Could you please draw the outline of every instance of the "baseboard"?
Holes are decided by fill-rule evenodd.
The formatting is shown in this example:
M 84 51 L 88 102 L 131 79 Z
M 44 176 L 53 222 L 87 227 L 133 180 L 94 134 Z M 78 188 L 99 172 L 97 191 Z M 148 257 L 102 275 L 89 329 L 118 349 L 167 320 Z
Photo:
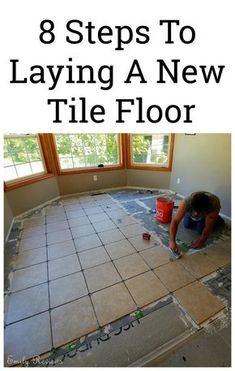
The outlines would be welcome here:
M 9 238 L 13 225 L 15 221 L 15 217 L 13 217 L 12 221 L 9 228 L 8 232 L 4 241 L 5 243 L 6 244 Z
M 133 189 L 146 190 L 155 191 L 159 191 L 164 193 L 165 192 L 169 194 L 169 192 L 172 193 L 176 193 L 174 192 L 169 189 L 157 188 L 147 187 L 131 186 L 125 186 L 126 189 Z
M 230 223 L 231 223 L 231 219 L 232 221 L 231 217 L 229 217 L 226 215 L 222 213 L 220 213 L 220 216 Z

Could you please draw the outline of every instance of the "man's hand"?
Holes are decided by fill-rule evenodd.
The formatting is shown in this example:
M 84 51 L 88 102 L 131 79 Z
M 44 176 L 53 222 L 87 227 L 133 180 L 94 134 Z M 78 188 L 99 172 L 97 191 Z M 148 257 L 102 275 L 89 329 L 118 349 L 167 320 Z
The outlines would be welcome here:
M 204 244 L 205 240 L 206 239 L 200 238 L 191 242 L 191 248 L 197 249 L 198 248 L 202 248 Z
M 169 245 L 170 249 L 172 249 L 174 251 L 178 251 L 178 247 L 176 243 L 177 242 L 169 241 Z
M 169 246 L 171 250 L 176 251 L 176 252 L 179 251 L 178 247 L 175 241 L 176 241 L 176 236 L 178 228 L 178 226 L 180 222 L 184 216 L 186 212 L 186 202 L 183 200 L 180 204 L 176 213 L 172 219 L 170 226 L 170 231 L 169 229 L 170 235 Z

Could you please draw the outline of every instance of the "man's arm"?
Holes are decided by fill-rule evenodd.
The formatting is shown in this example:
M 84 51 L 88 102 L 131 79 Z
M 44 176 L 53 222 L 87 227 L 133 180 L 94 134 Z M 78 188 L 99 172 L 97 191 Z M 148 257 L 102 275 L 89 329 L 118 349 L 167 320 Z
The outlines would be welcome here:
M 219 213 L 219 212 L 215 211 L 217 212 L 213 212 L 207 215 L 205 219 L 205 226 L 203 230 L 202 234 L 199 239 L 192 241 L 191 246 L 191 247 L 195 248 L 199 248 L 202 247 L 205 242 L 206 242 L 212 231 L 215 223 L 218 217 Z
M 186 213 L 186 205 L 185 201 L 182 201 L 180 204 L 178 209 L 176 213 L 171 222 L 170 227 L 170 234 L 169 247 L 173 250 L 177 250 L 178 248 L 177 244 L 176 243 L 176 236 L 178 228 L 178 226 L 180 222 Z

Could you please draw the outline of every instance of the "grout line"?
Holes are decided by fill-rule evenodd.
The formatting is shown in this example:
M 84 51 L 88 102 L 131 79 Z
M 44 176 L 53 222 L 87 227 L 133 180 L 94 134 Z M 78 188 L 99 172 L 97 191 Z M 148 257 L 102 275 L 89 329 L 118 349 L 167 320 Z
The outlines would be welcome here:
M 51 313 L 51 301 L 50 297 L 49 280 L 49 274 L 48 257 L 48 253 L 47 236 L 47 232 L 46 233 L 46 247 L 47 267 L 47 282 L 48 294 L 49 310 L 49 316 L 50 330 L 51 338 L 52 350 L 54 347 L 53 334 L 52 330 Z M 46 222 L 47 220 L 47 216 L 45 220 Z M 47 230 L 47 228 L 45 229 Z
M 102 241 L 102 246 L 103 246 L 106 252 L 110 258 L 116 270 L 121 279 L 121 281 L 125 286 L 126 288 L 133 300 L 136 305 L 137 309 L 138 307 L 138 305 L 129 289 L 128 288 L 125 282 L 127 279 L 125 280 L 123 279 L 116 266 L 114 262 L 112 261 L 117 260 L 119 259 L 115 259 L 113 260 L 112 258 L 108 252 L 105 247 L 105 243 L 104 245 Z M 147 272 L 153 270 L 147 262 L 141 257 L 145 262 L 149 268 L 149 270 L 144 272 L 142 272 L 134 276 L 130 277 L 129 278 L 129 279 L 137 277 L 138 276 Z M 124 234 L 124 236 L 126 241 L 127 241 L 132 245 L 135 250 L 135 252 L 131 254 L 127 255 L 128 256 L 132 255 L 139 252 L 135 247 L 129 240 Z M 112 219 L 105 209 L 104 211 L 107 215 L 111 221 L 112 221 L 117 225 L 117 229 L 120 230 L 120 228 Z M 104 288 L 96 291 L 96 292 L 104 289 L 107 288 L 107 287 Z M 140 224 L 136 221 L 137 222 L 132 224 Z M 127 215 L 131 217 L 128 212 Z M 115 286 L 113 285 L 109 286 L 108 287 L 110 287 Z M 115 241 L 113 242 L 117 242 L 119 241 Z M 118 203 L 120 204 L 119 200 Z M 169 291 L 168 288 L 167 291 Z M 145 250 L 147 250 L 146 248 Z M 102 264 L 104 264 L 103 262 Z M 91 268 L 93 268 L 92 266 Z M 121 220 L 121 217 L 120 218 Z
M 48 279 L 47 281 L 44 281 L 39 283 L 32 286 L 25 287 L 17 290 L 11 291 L 9 291 L 7 295 L 9 295 L 21 292 L 22 291 L 36 287 L 44 284 L 48 283 Z M 45 261 L 44 263 L 46 263 Z
M 66 220 L 65 220 L 68 224 L 68 228 L 65 230 L 70 230 L 72 236 L 72 240 L 75 248 L 75 252 L 74 253 L 78 254 L 99 247 L 103 246 L 110 257 L 112 262 L 119 259 L 138 253 L 139 254 L 142 250 L 138 251 L 128 238 L 124 235 L 124 240 L 127 240 L 133 247 L 135 251 L 135 252 L 116 259 L 112 259 L 105 247 L 105 245 L 109 245 L 110 244 L 105 244 L 101 241 L 102 246 L 97 246 L 79 252 L 76 248 L 74 241 L 74 237 L 73 236 L 71 231 L 73 227 L 69 227 L 69 220 L 71 219 L 68 219 L 67 212 L 64 205 L 62 205 L 66 218 Z M 110 221 L 112 221 L 118 227 L 114 229 L 116 229 L 120 230 L 120 228 L 110 216 L 108 215 L 107 210 L 104 210 L 105 215 L 106 214 Z M 59 277 L 58 277 L 52 280 L 49 280 L 49 275 L 48 278 L 48 282 L 52 281 L 74 274 L 80 271 L 78 271 Z M 46 246 L 47 257 L 48 256 L 47 246 L 54 246 L 52 245 L 57 244 L 65 242 L 65 241 L 60 241 Z M 50 260 L 50 261 L 56 260 L 74 254 L 68 254 L 68 255 L 54 259 Z M 101 263 L 91 267 L 85 269 L 90 269 L 98 266 L 103 264 L 105 263 Z M 36 265 L 43 263 L 41 262 L 36 264 L 35 264 L 25 267 L 25 268 Z M 103 233 L 101 232 L 96 232 L 95 230 L 95 233 L 98 237 L 100 240 L 98 233 Z M 151 270 L 152 269 L 148 263 L 144 260 L 150 269 Z M 94 222 L 90 221 L 91 222 L 87 225 L 91 224 L 93 227 L 94 223 Z M 123 240 L 121 240 L 112 242 L 113 243 L 118 242 Z M 85 216 L 90 220 L 88 215 Z M 45 223 L 46 228 L 47 226 L 46 220 Z M 121 203 L 117 201 L 115 201 L 119 204 Z M 52 232 L 48 233 L 55 233 L 56 231 Z M 45 233 L 47 237 L 48 232 Z M 38 286 L 36 285 L 32 286 L 29 287 L 31 287 Z M 46 214 L 45 219 L 48 217 Z M 80 237 L 76 237 L 75 239 L 77 239 Z M 84 209 L 85 210 L 86 209 L 82 207 L 82 209 Z M 82 267 L 81 263 L 80 263 L 81 267 L 82 269 Z M 20 291 L 24 290 L 23 288 L 22 290 L 18 290 Z M 70 241 L 71 240 L 66 240 L 66 241 Z M 35 249 L 31 249 L 29 250 L 34 250 Z M 111 230 L 107 230 L 107 232 L 109 231 Z M 143 250 L 147 250 L 149 249 L 145 249 Z M 48 262 L 49 260 L 47 260 L 47 264 Z M 21 269 L 16 269 L 19 270 Z M 80 262 L 80 258 L 79 261 Z
M 34 317 L 41 314 L 49 312 L 49 309 L 46 309 L 44 310 L 31 315 L 25 317 L 14 321 L 6 324 L 5 326 L 7 329 L 7 327 L 23 321 Z M 49 315 L 50 317 L 50 312 Z
M 98 246 L 81 251 L 77 251 L 76 247 L 72 233 L 72 228 L 76 228 L 76 226 L 71 228 L 69 224 L 68 227 L 72 236 L 72 239 L 75 250 L 76 251 L 71 254 L 66 255 L 49 261 L 52 261 L 72 255 L 76 253 L 78 261 L 81 267 L 81 272 L 86 284 L 87 288 L 88 294 L 82 296 L 65 303 L 63 303 L 55 307 L 51 308 L 50 301 L 50 297 L 49 282 L 54 281 L 60 278 L 66 277 L 80 271 L 74 272 L 58 278 L 49 281 L 49 271 L 48 248 L 52 245 L 61 243 L 66 241 L 58 242 L 48 245 L 47 242 L 47 237 L 48 233 L 55 233 L 58 231 L 51 232 L 47 232 L 47 225 L 52 223 L 47 223 L 47 214 L 45 217 L 45 224 L 46 230 L 45 234 L 46 238 L 46 253 L 47 261 L 46 259 L 47 267 L 47 281 L 33 286 L 34 287 L 47 283 L 48 291 L 49 309 L 24 318 L 20 320 L 10 323 L 5 326 L 8 326 L 43 313 L 49 312 L 50 327 L 51 335 L 52 349 L 54 348 L 51 318 L 51 310 L 65 305 L 86 297 L 89 297 L 98 325 L 99 323 L 93 303 L 91 296 L 92 294 L 106 289 L 114 286 L 122 282 L 125 286 L 130 294 L 138 309 L 138 306 L 134 299 L 125 282 L 130 279 L 134 278 L 157 268 L 151 268 L 142 256 L 141 257 L 145 262 L 150 269 L 150 270 L 138 274 L 125 280 L 121 276 L 113 262 L 119 258 L 113 260 L 107 250 L 105 246 L 110 244 L 104 244 L 100 238 L 98 233 L 103 233 L 95 230 L 95 234 L 97 235 L 101 242 L 101 246 Z M 117 272 L 121 279 L 121 281 L 105 287 L 90 293 L 87 282 L 85 277 L 84 270 L 82 266 L 79 254 L 99 247 L 103 247 L 109 257 Z M 142 251 L 148 250 L 154 246 L 148 248 L 143 250 L 138 251 L 128 238 L 124 235 L 124 240 L 129 242 L 133 247 L 136 252 L 124 256 L 120 258 L 122 258 L 127 257 L 136 253 L 140 253 Z M 118 230 L 120 230 L 120 228 L 115 222 L 113 218 L 107 213 L 107 209 L 103 212 L 108 216 L 108 220 L 110 220 L 116 225 Z M 91 222 L 89 215 L 85 213 L 85 216 L 90 220 L 90 224 L 94 227 L 95 222 Z M 16 270 L 24 269 L 25 268 L 43 263 L 45 262 L 41 262 L 39 263 L 30 265 Z M 72 219 L 68 219 L 67 210 L 66 212 L 64 205 L 62 205 L 65 211 L 66 219 L 67 222 Z M 86 269 L 89 269 L 105 264 L 106 262 L 94 266 Z M 22 250 L 25 252 L 35 250 L 37 249 Z M 28 287 L 15 292 L 23 291 L 31 287 Z M 155 274 L 156 277 L 164 284 L 159 277 Z M 174 292 L 170 293 L 174 298 Z M 58 220 L 53 223 L 59 222 L 63 220 Z M 132 217 L 128 212 L 126 215 Z M 162 264 L 163 265 L 168 264 L 169 262 Z M 138 220 L 136 223 L 140 224 Z M 184 266 L 183 266 L 186 270 L 188 269 Z M 199 281 L 201 278 L 195 280 Z M 80 239 L 78 237 L 74 239 Z M 83 208 L 85 212 L 85 208 L 81 207 Z M 118 242 L 123 240 L 113 242 Z M 170 291 L 166 288 L 168 292 Z M 120 203 L 119 201 L 116 202 Z
M 14 272 L 24 269 L 36 266 L 40 264 L 48 262 L 46 261 L 48 260 L 45 260 L 41 261 L 37 263 L 30 264 L 22 267 L 13 269 L 13 273 Z M 45 245 L 44 247 L 46 247 Z M 47 259 L 46 257 L 45 259 Z
M 6 327 L 13 324 L 17 322 L 20 322 L 26 319 L 37 316 L 39 314 L 44 313 L 48 311 L 50 312 L 52 310 L 63 306 L 69 304 L 78 300 L 86 297 L 98 292 L 117 285 L 117 284 L 124 283 L 125 285 L 125 281 L 129 280 L 130 279 L 135 278 L 143 274 L 153 270 L 154 269 L 150 269 L 150 270 L 143 272 L 140 273 L 134 276 L 130 277 L 126 279 L 122 279 L 122 278 L 120 275 L 121 281 L 117 282 L 113 284 L 97 290 L 93 292 L 90 292 L 88 288 L 88 294 L 86 294 L 74 299 L 58 305 L 54 307 L 50 307 L 50 304 L 49 306 L 49 310 L 42 311 L 34 314 L 30 316 L 25 317 L 21 319 L 10 323 L 6 325 Z M 169 293 L 167 295 L 171 294 L 172 296 L 174 292 L 171 292 L 167 289 Z M 138 306 L 133 297 L 132 297 L 137 307 L 138 309 Z M 38 285 L 35 285 L 30 288 L 38 286 L 40 285 Z M 22 291 L 24 290 L 20 290 L 17 292 Z M 92 305 L 94 309 L 93 302 L 92 304 Z M 85 281 L 86 283 L 86 279 L 84 277 Z M 98 320 L 97 318 L 97 322 L 99 323 Z M 44 284 L 46 283 L 48 282 L 44 282 Z M 129 291 L 128 287 L 127 290 Z M 48 288 L 49 290 L 49 285 Z
M 32 286 L 25 287 L 21 289 L 11 291 L 7 294 L 10 295 L 16 293 L 35 287 L 39 286 L 43 284 L 53 282 L 59 279 L 61 279 L 75 274 L 83 271 L 92 269 L 105 264 L 111 262 L 114 264 L 114 261 L 136 254 L 136 252 L 132 253 L 116 259 L 112 259 L 110 256 L 110 261 L 106 261 L 102 263 L 86 268 L 82 268 L 82 264 L 80 263 L 81 267 L 81 269 L 77 271 L 70 273 L 64 275 L 53 279 L 49 279 L 46 281 L 41 282 Z M 156 269 L 161 266 L 168 264 L 168 262 L 164 263 L 159 266 L 152 268 L 147 264 L 149 268 L 148 271 L 153 270 Z M 148 272 L 147 271 L 143 272 L 142 272 L 123 280 L 128 280 L 136 277 L 143 273 Z M 46 260 L 45 262 L 29 266 L 30 267 L 45 263 L 47 263 L 48 262 Z M 65 257 L 73 255 L 78 255 L 79 253 L 80 252 L 75 253 L 68 255 L 65 256 Z M 96 248 L 90 248 L 92 249 L 84 250 L 84 252 L 89 251 L 94 249 Z M 58 259 L 49 260 L 48 263 L 49 262 L 60 259 L 61 258 L 56 258 Z M 205 276 L 198 279 L 194 278 L 199 281 L 206 276 Z M 104 247 L 104 245 L 102 246 L 98 246 L 100 247 Z M 111 286 L 106 286 L 109 287 Z M 99 291 L 101 290 L 96 290 Z M 80 262 L 80 258 L 79 261 Z
M 80 258 L 76 249 L 76 247 L 72 233 L 71 232 L 72 238 L 72 239 L 76 253 L 77 257 L 79 263 L 81 268 L 81 272 L 85 283 L 86 285 L 87 291 L 87 295 L 85 295 L 85 297 L 89 297 L 91 305 L 92 305 L 93 311 L 98 325 L 100 326 L 97 315 L 95 309 L 95 308 L 92 301 L 90 295 L 91 297 L 91 293 L 90 293 L 86 278 L 84 272 L 84 270 L 83 270 Z M 65 212 L 67 220 L 68 221 L 67 213 L 65 209 Z
M 94 293 L 113 286 L 118 283 L 116 283 L 114 284 L 109 286 L 96 291 L 92 293 L 88 290 L 89 294 L 88 294 L 94 311 L 97 322 L 101 328 L 102 327 L 104 326 L 100 326 L 100 323 L 97 316 L 96 312 L 95 307 L 92 300 L 91 295 L 94 294 Z M 107 252 L 105 248 L 105 245 L 100 237 L 99 236 L 97 231 L 96 233 L 97 235 L 100 240 L 102 245 L 101 245 L 105 250 Z M 109 214 L 107 214 L 106 210 L 105 210 L 102 208 L 105 214 L 109 218 L 107 219 L 112 221 L 112 219 Z M 92 225 L 93 227 L 94 225 L 89 217 L 89 216 L 90 215 L 86 214 Z M 85 277 L 85 273 L 84 275 L 83 273 L 86 284 L 87 284 L 86 278 Z M 121 279 L 119 272 L 118 274 Z M 117 242 L 116 240 L 115 242 Z M 109 257 L 109 254 L 108 255 Z M 88 288 L 88 285 L 87 286 Z
M 121 281 L 125 286 L 134 302 L 135 303 L 137 308 L 138 308 L 138 306 L 134 298 L 126 285 L 124 280 L 121 275 L 121 274 L 118 270 L 114 262 L 108 252 L 105 247 L 105 246 L 104 244 L 104 248 L 106 252 L 110 258 L 113 265 L 118 275 L 121 279 Z

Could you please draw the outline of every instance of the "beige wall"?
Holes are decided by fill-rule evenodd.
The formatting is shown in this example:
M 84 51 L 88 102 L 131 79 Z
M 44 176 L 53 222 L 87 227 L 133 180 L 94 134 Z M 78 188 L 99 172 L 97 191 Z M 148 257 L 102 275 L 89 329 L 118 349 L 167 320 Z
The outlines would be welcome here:
M 56 178 L 55 177 L 44 180 L 7 192 L 6 195 L 9 205 L 14 216 L 16 216 L 41 204 L 47 201 L 59 196 L 59 191 Z
M 57 177 L 58 183 L 59 191 L 61 195 L 71 194 L 76 193 L 90 191 L 115 187 L 121 187 L 126 185 L 126 170 L 116 170 L 114 171 L 107 171 L 101 172 L 85 173 L 70 175 L 65 175 Z M 95 174 L 97 177 L 97 181 L 94 181 L 93 177 Z
M 4 242 L 7 237 L 9 231 L 14 217 L 8 201 L 7 194 L 8 193 L 4 193 Z
M 196 190 L 204 190 L 209 191 L 215 194 L 220 198 L 222 207 L 221 212 L 230 217 L 231 215 L 231 134 L 197 134 L 193 136 L 181 134 L 176 134 L 175 139 L 173 165 L 170 184 L 170 188 L 185 196 Z M 177 184 L 177 178 L 180 178 L 180 184 Z
M 170 185 L 170 180 L 171 172 L 152 171 L 142 170 L 128 169 L 127 172 L 127 185 L 129 186 L 133 186 L 147 188 L 160 188 L 169 189 Z

